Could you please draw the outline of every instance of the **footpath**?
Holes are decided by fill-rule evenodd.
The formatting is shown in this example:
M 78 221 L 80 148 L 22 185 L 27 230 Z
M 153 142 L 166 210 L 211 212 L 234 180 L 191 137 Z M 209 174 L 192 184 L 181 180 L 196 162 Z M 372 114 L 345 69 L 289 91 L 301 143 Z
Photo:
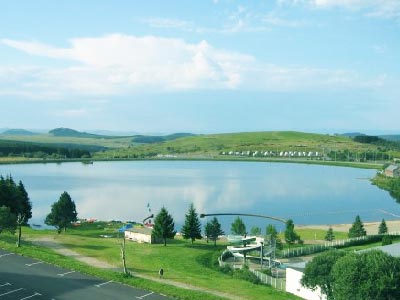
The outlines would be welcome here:
M 103 261 L 99 260 L 95 258 L 82 255 L 72 250 L 67 248 L 60 243 L 54 239 L 50 237 L 42 237 L 37 239 L 32 240 L 33 243 L 44 247 L 50 248 L 54 250 L 58 253 L 64 256 L 71 257 L 79 261 L 89 265 L 93 267 L 98 268 L 112 270 L 117 271 L 122 269 Z M 208 293 L 222 298 L 235 300 L 239 300 L 244 299 L 235 295 L 196 286 L 163 278 L 154 277 L 147 275 L 142 274 L 135 272 L 131 272 L 132 275 L 136 277 L 158 282 L 163 284 L 170 285 L 180 288 Z

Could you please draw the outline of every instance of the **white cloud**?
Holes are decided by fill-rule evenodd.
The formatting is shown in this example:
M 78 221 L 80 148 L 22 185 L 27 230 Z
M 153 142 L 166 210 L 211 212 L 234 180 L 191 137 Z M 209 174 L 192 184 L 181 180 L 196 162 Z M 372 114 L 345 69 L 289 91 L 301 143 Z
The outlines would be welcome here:
M 119 34 L 112 34 L 101 37 L 91 38 L 78 38 L 70 40 L 71 47 L 67 48 L 59 48 L 37 42 L 19 41 L 3 39 L 1 43 L 32 55 L 38 55 L 53 58 L 70 60 L 75 63 L 72 67 L 60 69 L 41 70 L 41 74 L 37 74 L 30 82 L 31 88 L 43 84 L 52 89 L 62 87 L 71 91 L 90 93 L 117 93 L 124 91 L 149 87 L 156 87 L 168 90 L 194 88 L 235 88 L 240 82 L 240 74 L 236 71 L 239 66 L 255 60 L 251 56 L 215 48 L 205 41 L 201 41 L 197 44 L 191 44 L 179 39 L 154 37 L 150 36 L 139 37 Z M 18 76 L 25 76 L 23 71 Z
M 327 9 L 332 8 L 343 8 L 352 11 L 356 11 L 361 12 L 364 16 L 369 17 L 383 18 L 392 19 L 396 19 L 400 18 L 400 0 L 278 0 L 277 3 L 281 6 L 296 6 L 300 5 L 308 7 L 317 8 L 323 8 Z
M 365 15 L 369 17 L 390 18 L 400 18 L 400 1 L 396 0 L 311 0 L 314 5 L 318 7 L 327 7 L 325 8 L 334 7 L 342 7 L 348 9 L 354 10 L 358 10 L 362 11 Z
M 141 19 L 141 23 L 142 22 L 153 28 L 179 29 L 185 31 L 192 31 L 194 30 L 194 26 L 192 22 L 187 22 L 189 21 L 175 19 L 165 18 L 160 18 L 156 17 L 154 18 L 149 18 Z
M 232 51 L 215 48 L 204 40 L 196 44 L 188 43 L 181 39 L 165 38 L 150 36 L 139 37 L 119 34 L 113 34 L 100 37 L 71 39 L 69 48 L 59 48 L 36 42 L 1 40 L 4 44 L 32 55 L 38 55 L 55 59 L 70 60 L 72 67 L 30 67 L 0 68 L 0 95 L 16 95 L 25 96 L 31 94 L 33 98 L 61 98 L 71 95 L 122 95 L 131 94 L 137 91 L 172 91 L 190 89 L 244 89 L 278 91 L 287 91 L 376 86 L 376 82 L 360 77 L 357 72 L 346 70 L 338 70 L 315 68 L 307 66 L 281 66 L 258 61 L 252 56 Z
M 289 27 L 294 28 L 303 27 L 310 23 L 308 21 L 300 20 L 292 20 L 284 18 L 274 11 L 272 11 L 264 16 L 262 19 L 263 22 L 269 25 L 281 27 Z

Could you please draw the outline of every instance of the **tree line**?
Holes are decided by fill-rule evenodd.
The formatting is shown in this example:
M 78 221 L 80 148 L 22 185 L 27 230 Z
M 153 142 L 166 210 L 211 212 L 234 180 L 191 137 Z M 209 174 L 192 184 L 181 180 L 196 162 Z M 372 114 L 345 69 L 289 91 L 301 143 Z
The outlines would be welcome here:
M 11 175 L 10 175 L 5 178 L 0 175 L 0 234 L 4 231 L 10 231 L 13 235 L 17 229 L 18 231 L 18 235 L 17 246 L 20 247 L 21 233 L 21 226 L 27 225 L 29 220 L 32 216 L 32 205 L 22 181 L 17 184 L 14 180 Z
M 17 184 L 14 180 L 11 175 L 10 175 L 5 178 L 0 175 L 0 235 L 3 231 L 7 231 L 13 234 L 18 230 L 18 235 L 17 246 L 20 246 L 21 236 L 21 226 L 27 226 L 29 221 L 32 217 L 32 204 L 29 198 L 29 196 L 22 181 Z M 59 201 L 52 204 L 51 211 L 46 217 L 45 222 L 48 225 L 55 226 L 60 233 L 62 229 L 66 232 L 66 228 L 70 226 L 72 221 L 73 222 L 77 220 L 77 214 L 75 204 L 67 192 L 61 194 Z
M 90 149 L 85 149 L 73 147 L 61 146 L 56 146 L 42 145 L 33 143 L 13 141 L 4 140 L 0 140 L 0 156 L 10 156 L 8 157 L 20 156 L 32 158 L 74 158 L 91 157 Z M 97 146 L 95 150 L 100 150 Z
M 330 250 L 315 257 L 306 266 L 301 282 L 303 286 L 315 290 L 319 287 L 328 300 L 346 300 L 350 299 L 359 300 L 391 300 L 400 299 L 400 289 L 398 288 L 400 275 L 400 258 L 392 256 L 378 250 L 366 250 L 358 252 L 348 252 L 341 250 Z

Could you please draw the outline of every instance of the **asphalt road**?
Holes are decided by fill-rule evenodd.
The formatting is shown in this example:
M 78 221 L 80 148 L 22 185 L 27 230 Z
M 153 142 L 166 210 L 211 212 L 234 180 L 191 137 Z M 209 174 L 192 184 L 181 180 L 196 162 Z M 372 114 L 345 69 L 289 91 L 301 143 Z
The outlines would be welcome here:
M 51 265 L 44 262 L 21 256 L 0 249 L 0 300 L 24 300 L 29 299 L 36 300 L 40 300 L 44 299 L 49 300 L 71 300 L 75 299 L 80 300 L 99 300 L 122 299 L 163 300 L 172 299 L 165 296 L 148 291 L 134 288 L 110 281 L 105 281 L 95 277 L 89 276 L 70 270 Z

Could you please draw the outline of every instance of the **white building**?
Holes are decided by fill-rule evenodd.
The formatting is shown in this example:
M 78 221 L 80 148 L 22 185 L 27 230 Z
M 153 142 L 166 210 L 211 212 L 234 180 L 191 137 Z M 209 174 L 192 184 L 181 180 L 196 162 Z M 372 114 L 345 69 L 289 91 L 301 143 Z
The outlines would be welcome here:
M 319 287 L 314 291 L 310 289 L 306 288 L 301 285 L 301 279 L 303 275 L 303 271 L 306 263 L 302 262 L 303 263 L 293 264 L 289 267 L 286 268 L 286 291 L 304 299 L 309 300 L 326 300 L 326 296 L 322 294 Z

